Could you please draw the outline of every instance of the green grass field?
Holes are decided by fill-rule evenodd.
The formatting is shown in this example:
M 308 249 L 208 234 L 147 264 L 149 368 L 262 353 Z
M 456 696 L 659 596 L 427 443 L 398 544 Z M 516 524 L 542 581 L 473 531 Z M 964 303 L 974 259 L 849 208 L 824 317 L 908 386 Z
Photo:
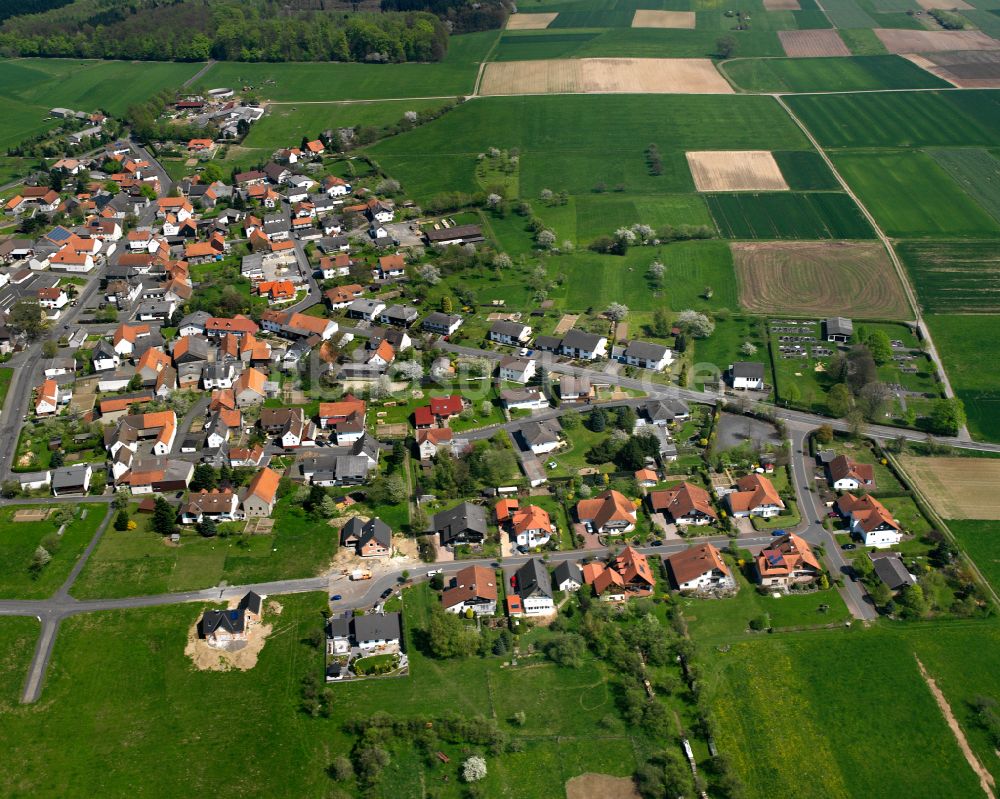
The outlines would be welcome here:
M 18 701 L 39 632 L 39 624 L 36 619 L 23 617 L 5 617 L 0 622 L 0 678 L 0 706 L 5 709 L 15 706 Z
M 960 92 L 907 92 L 801 96 L 790 97 L 787 101 L 792 110 L 806 125 L 823 147 L 834 147 L 995 146 L 1000 132 L 1000 93 L 985 91 L 964 91 Z
M 892 55 L 844 58 L 800 58 L 747 60 L 738 60 L 726 63 L 723 69 L 738 86 L 746 91 L 803 93 L 808 92 L 932 88 L 944 87 L 948 84 L 899 56 Z
M 936 163 L 946 171 L 956 183 L 960 186 L 984 208 L 993 218 L 1000 218 L 1000 161 L 985 149 L 975 148 L 934 150 L 930 153 Z
M 611 189 L 622 183 L 625 194 L 652 195 L 692 192 L 693 186 L 683 152 L 692 149 L 809 149 L 806 140 L 773 99 L 764 97 L 564 95 L 560 96 L 477 99 L 412 132 L 379 142 L 368 150 L 383 168 L 399 180 L 408 194 L 419 199 L 444 191 L 479 191 L 474 175 L 477 154 L 491 147 L 520 149 L 521 196 L 532 201 L 543 188 L 575 194 L 590 194 L 599 182 Z M 650 176 L 644 152 L 650 143 L 657 143 L 664 160 L 664 175 Z M 588 118 L 588 125 L 566 124 L 570 120 Z
M 947 524 L 961 546 L 973 561 L 994 589 L 1000 591 L 1000 521 L 962 520 L 948 520 Z
M 928 320 L 934 340 L 955 392 L 964 402 L 970 430 L 976 439 L 1000 442 L 1000 379 L 989 369 L 984 369 L 982 365 L 989 362 L 1000 343 L 1000 315 L 956 315 L 934 314 Z
M 104 505 L 63 505 L 77 515 L 68 525 L 62 536 L 58 536 L 59 525 L 53 517 L 42 521 L 12 522 L 17 507 L 10 507 L 0 510 L 0 597 L 23 599 L 48 597 L 60 587 L 104 518 L 106 509 Z M 44 542 L 48 543 L 47 549 L 52 557 L 36 577 L 29 570 L 35 551 Z M 80 518 L 80 508 L 86 509 L 86 518 Z
M 707 197 L 710 209 L 722 236 L 736 239 L 855 239 L 872 238 L 875 234 L 849 195 L 838 193 L 775 193 L 714 194 Z
M 561 30 L 557 24 L 540 31 L 513 31 L 504 33 L 490 60 L 513 61 L 556 58 L 615 57 L 647 58 L 668 57 L 706 58 L 715 57 L 720 30 L 711 28 L 685 29 L 618 28 L 574 30 Z M 774 30 L 762 30 L 726 31 L 736 42 L 735 54 L 746 57 L 777 57 L 785 55 Z
M 906 241 L 897 244 L 897 250 L 910 274 L 923 309 L 932 313 L 1000 313 L 1000 259 L 995 242 L 922 242 Z
M 840 186 L 835 177 L 819 153 L 811 150 L 801 151 L 776 151 L 773 155 L 789 187 L 795 191 L 840 190 Z
M 988 214 L 927 154 L 919 151 L 883 151 L 834 155 L 834 161 L 838 170 L 856 192 L 888 235 L 903 237 L 992 237 L 1000 235 L 1000 224 Z
M 222 580 L 237 584 L 312 576 L 326 567 L 337 548 L 337 530 L 324 522 L 311 519 L 286 499 L 275 510 L 275 530 L 272 534 L 205 539 L 189 528 L 185 530 L 179 546 L 168 546 L 159 535 L 148 529 L 149 515 L 135 513 L 133 517 L 139 527 L 132 531 L 108 530 L 79 577 L 71 592 L 78 598 L 114 597 L 174 592 L 215 586 Z
M 887 794 L 920 797 L 975 796 L 979 787 L 921 676 L 912 653 L 891 637 L 876 630 L 867 632 L 808 634 L 768 637 L 733 645 L 730 651 L 716 655 L 715 674 L 709 679 L 720 750 L 726 753 L 747 783 L 747 797 L 797 796 L 802 794 L 802 763 L 809 763 L 809 796 L 844 797 Z M 876 747 L 882 755 L 871 758 L 871 747 Z
M 451 37 L 447 58 L 439 63 L 362 64 L 354 63 L 267 63 L 217 62 L 198 82 L 198 86 L 206 89 L 218 86 L 251 87 L 266 99 L 281 102 L 327 101 L 353 99 L 381 99 L 415 97 L 451 97 L 472 93 L 479 65 L 497 37 L 496 30 Z

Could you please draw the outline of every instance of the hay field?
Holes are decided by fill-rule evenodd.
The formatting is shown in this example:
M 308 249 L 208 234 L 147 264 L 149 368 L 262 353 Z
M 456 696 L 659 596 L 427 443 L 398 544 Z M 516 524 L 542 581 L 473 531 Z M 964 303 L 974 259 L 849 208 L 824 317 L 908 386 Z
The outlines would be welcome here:
M 960 88 L 1000 88 L 1000 51 L 968 51 L 964 52 L 939 53 L 922 55 L 910 54 L 903 56 L 913 63 L 934 75 Z
M 901 459 L 904 469 L 941 517 L 948 519 L 1000 520 L 1000 460 L 980 458 L 948 457 L 924 457 L 905 456 Z
M 697 191 L 702 192 L 763 191 L 787 191 L 789 188 L 771 152 L 766 150 L 752 151 L 694 151 L 685 153 Z
M 547 28 L 556 18 L 558 14 L 554 12 L 550 13 L 519 13 L 509 16 L 506 26 L 506 30 L 539 30 Z
M 962 0 L 914 0 L 920 7 L 926 10 L 938 9 L 957 10 L 970 10 L 975 7 Z
M 933 31 L 875 28 L 874 32 L 889 52 L 894 54 L 951 51 L 993 50 L 1000 49 L 1000 42 L 979 31 Z
M 799 0 L 763 0 L 763 5 L 766 11 L 794 11 L 801 10 Z
M 734 90 L 715 68 L 710 59 L 682 58 L 672 59 L 590 58 L 586 59 L 561 59 L 530 61 L 495 62 L 486 64 L 479 93 L 486 96 L 537 94 L 591 94 L 614 93 L 653 94 L 733 94 Z
M 751 312 L 767 314 L 778 313 L 840 315 L 857 318 L 907 319 L 911 314 L 903 287 L 883 247 L 877 243 L 829 242 L 804 242 L 735 243 L 731 245 L 739 286 L 741 306 Z
M 814 57 L 851 56 L 850 52 L 836 30 L 829 30 L 792 30 L 778 31 L 778 35 L 786 55 L 790 57 Z
M 694 29 L 696 25 L 696 14 L 692 11 L 636 10 L 630 27 L 637 28 L 680 29 Z

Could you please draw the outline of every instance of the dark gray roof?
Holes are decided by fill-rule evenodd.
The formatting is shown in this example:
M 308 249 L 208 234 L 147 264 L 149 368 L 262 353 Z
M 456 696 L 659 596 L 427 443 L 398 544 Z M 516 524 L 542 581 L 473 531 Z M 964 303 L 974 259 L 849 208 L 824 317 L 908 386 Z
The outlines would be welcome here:
M 328 623 L 327 635 L 331 638 L 349 638 L 350 632 L 350 618 L 343 617 L 331 618 Z
M 521 428 L 521 434 L 525 441 L 530 446 L 541 444 L 555 442 L 559 441 L 559 430 L 561 429 L 558 422 L 554 421 L 536 422 L 529 422 Z
M 543 596 L 551 598 L 553 593 L 550 576 L 543 562 L 538 558 L 532 558 L 516 571 L 517 593 L 523 599 L 535 596 Z
M 554 570 L 553 575 L 553 580 L 556 585 L 560 585 L 567 580 L 572 580 L 582 585 L 584 581 L 581 570 L 576 562 L 567 560 L 559 563 Z
M 873 564 L 875 573 L 892 591 L 915 583 L 898 556 L 888 556 L 874 559 Z
M 751 379 L 764 379 L 764 364 L 760 362 L 735 362 L 732 367 L 732 374 L 735 379 L 737 377 Z
M 51 484 L 54 491 L 63 490 L 74 488 L 82 488 L 84 481 L 88 465 L 84 464 L 78 464 L 76 465 L 59 468 L 52 471 L 52 475 Z
M 669 349 L 665 346 L 654 343 L 639 341 L 631 341 L 627 346 L 624 353 L 626 357 L 630 357 L 652 361 L 658 361 L 662 359 Z
M 834 335 L 851 336 L 853 332 L 853 325 L 851 320 L 843 317 L 833 317 L 824 320 L 824 324 L 827 335 Z
M 253 591 L 249 591 L 241 600 L 238 606 L 238 609 L 248 610 L 253 613 L 259 616 L 261 613 L 262 597 Z
M 447 544 L 462 537 L 464 532 L 471 531 L 478 537 L 485 537 L 487 530 L 487 523 L 485 510 L 480 506 L 468 502 L 464 502 L 454 508 L 435 514 L 432 521 L 434 531 L 440 534 L 442 543 Z
M 433 312 L 424 319 L 422 326 L 443 329 L 449 329 L 456 321 L 461 321 L 461 317 L 456 315 L 451 315 L 440 312 Z
M 401 621 L 399 613 L 388 613 L 384 614 L 372 614 L 356 617 L 352 621 L 354 632 L 354 636 L 357 641 L 380 640 L 399 640 L 401 636 Z
M 596 349 L 602 337 L 598 335 L 575 329 L 570 329 L 564 336 L 562 340 L 562 345 L 569 348 L 590 352 Z
M 490 330 L 491 333 L 517 338 L 524 332 L 526 326 L 522 323 L 505 320 L 497 320 L 491 325 Z
M 559 337 L 553 336 L 540 335 L 535 338 L 535 346 L 539 349 L 551 351 L 558 349 L 562 341 Z

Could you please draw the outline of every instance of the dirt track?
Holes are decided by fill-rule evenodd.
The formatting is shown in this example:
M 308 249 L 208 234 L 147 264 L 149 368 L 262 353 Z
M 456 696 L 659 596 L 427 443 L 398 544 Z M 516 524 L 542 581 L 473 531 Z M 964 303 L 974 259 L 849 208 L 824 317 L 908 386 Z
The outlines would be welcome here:
M 716 69 L 711 60 L 686 58 L 669 59 L 592 58 L 588 59 L 557 59 L 532 61 L 492 62 L 485 66 L 479 94 L 485 96 L 562 93 L 711 94 L 733 94 L 734 90 Z
M 787 191 L 789 188 L 771 152 L 767 151 L 693 151 L 686 154 L 689 167 L 697 190 L 703 192 L 756 191 Z
M 790 57 L 816 57 L 851 56 L 850 51 L 839 35 L 836 30 L 788 30 L 777 32 L 786 55 Z

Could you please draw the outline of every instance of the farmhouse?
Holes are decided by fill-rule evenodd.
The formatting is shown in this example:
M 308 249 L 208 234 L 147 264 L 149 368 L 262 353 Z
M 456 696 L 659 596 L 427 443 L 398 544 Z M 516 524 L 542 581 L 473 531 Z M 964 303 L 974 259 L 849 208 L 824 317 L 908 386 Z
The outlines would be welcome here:
M 433 229 L 425 232 L 425 236 L 428 244 L 442 246 L 473 244 L 485 241 L 480 225 L 470 224 L 468 225 L 455 225 L 448 228 Z
M 850 531 L 861 539 L 865 547 L 887 548 L 899 543 L 903 536 L 902 529 L 883 504 L 869 494 L 857 497 L 848 492 L 837 501 L 836 509 L 848 522 Z
M 475 565 L 464 568 L 454 575 L 442 595 L 442 607 L 448 612 L 460 614 L 470 610 L 477 616 L 492 616 L 496 611 L 498 592 L 494 572 L 490 569 L 482 566 Z
M 768 518 L 778 515 L 785 506 L 774 486 L 768 478 L 755 473 L 744 477 L 737 481 L 737 491 L 727 494 L 725 498 L 732 516 L 738 518 L 753 516 Z
M 810 583 L 816 579 L 822 571 L 821 565 L 807 542 L 799 536 L 790 533 L 775 539 L 758 554 L 754 562 L 758 581 L 763 586 L 787 589 L 796 584 Z
M 615 535 L 631 532 L 635 527 L 637 518 L 635 509 L 631 501 L 617 491 L 609 489 L 595 498 L 582 500 L 577 503 L 576 510 L 578 520 L 593 532 Z
M 649 492 L 648 499 L 650 508 L 653 512 L 662 513 L 679 526 L 694 525 L 698 526 L 717 522 L 717 514 L 711 503 L 710 497 L 707 491 L 686 481 L 671 489 Z
M 723 560 L 720 551 L 708 542 L 688 549 L 664 559 L 674 585 L 679 591 L 701 594 L 718 594 L 736 590 L 737 584 L 729 568 Z

